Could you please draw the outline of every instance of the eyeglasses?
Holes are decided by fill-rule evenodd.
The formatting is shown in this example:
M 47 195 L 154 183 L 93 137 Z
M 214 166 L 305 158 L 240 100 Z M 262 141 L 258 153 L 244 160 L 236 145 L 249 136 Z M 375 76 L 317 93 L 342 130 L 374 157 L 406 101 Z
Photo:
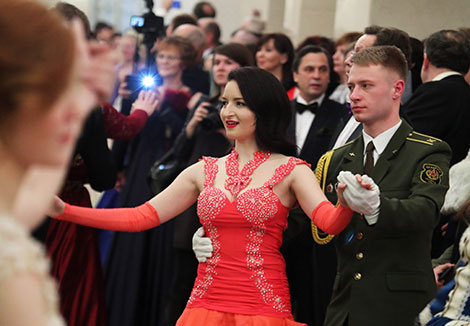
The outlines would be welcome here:
M 156 60 L 162 60 L 167 59 L 169 61 L 175 61 L 180 59 L 180 57 L 172 55 L 157 54 L 156 58 L 158 59 Z

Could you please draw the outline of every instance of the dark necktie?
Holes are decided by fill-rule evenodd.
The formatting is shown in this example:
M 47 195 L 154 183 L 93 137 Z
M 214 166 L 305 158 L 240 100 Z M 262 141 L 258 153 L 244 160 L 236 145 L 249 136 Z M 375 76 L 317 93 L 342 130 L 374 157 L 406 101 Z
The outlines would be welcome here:
M 374 168 L 374 161 L 373 152 L 375 148 L 372 140 L 367 144 L 366 149 L 366 158 L 364 166 L 364 173 L 368 175 L 369 176 L 371 176 L 373 168 Z
M 296 102 L 296 111 L 300 114 L 301 114 L 307 110 L 315 114 L 318 108 L 318 103 L 316 102 L 312 103 L 308 105 L 302 104 L 298 102 Z

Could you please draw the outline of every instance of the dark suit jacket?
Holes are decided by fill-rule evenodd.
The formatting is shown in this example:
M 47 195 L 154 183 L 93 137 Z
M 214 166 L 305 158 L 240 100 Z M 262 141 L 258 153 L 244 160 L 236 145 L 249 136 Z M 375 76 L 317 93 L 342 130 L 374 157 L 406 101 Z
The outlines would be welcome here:
M 448 185 L 448 172 L 451 153 L 449 146 L 445 142 L 413 132 L 411 127 L 404 120 L 377 161 L 371 176 L 379 186 L 381 194 L 380 212 L 377 223 L 370 228 L 359 214 L 354 214 L 350 223 L 335 240 L 338 259 L 338 268 L 331 301 L 327 311 L 325 326 L 336 326 L 343 325 L 345 319 L 349 315 L 349 326 L 398 326 L 413 326 L 416 315 L 435 295 L 435 282 L 431 264 L 430 252 L 432 231 L 438 222 L 440 211 Z M 335 187 L 327 187 L 336 184 L 336 178 L 340 170 L 363 174 L 363 138 L 359 137 L 353 142 L 329 152 L 322 157 L 318 169 L 322 162 L 328 162 L 319 173 L 324 181 L 327 196 L 330 201 L 337 202 Z
M 438 138 L 443 140 L 449 144 L 453 153 L 451 165 L 460 161 L 465 158 L 470 146 L 470 129 L 469 125 L 470 117 L 470 87 L 461 75 L 453 75 L 438 81 L 433 81 L 422 84 L 414 93 L 412 97 L 403 108 L 415 130 Z
M 348 111 L 346 107 L 334 101 L 324 98 L 323 102 L 316 113 L 299 156 L 304 160 L 315 166 L 319 158 L 328 151 L 331 138 L 338 125 L 342 119 L 347 119 Z M 288 131 L 289 138 L 295 143 L 296 117 L 295 104 L 295 100 L 291 101 L 292 113 L 292 121 Z
M 286 260 L 286 268 L 293 304 L 293 311 L 296 321 L 306 323 L 310 326 L 322 326 L 324 317 L 331 293 L 336 267 L 335 249 L 333 243 L 323 246 L 319 246 L 314 243 L 311 232 L 310 220 L 301 209 L 290 210 L 288 221 L 288 228 L 284 234 L 284 243 L 281 250 Z M 327 151 L 334 130 L 341 119 L 347 117 L 348 111 L 344 106 L 325 98 L 316 114 L 299 157 L 315 166 L 321 155 Z M 292 101 L 292 122 L 288 131 L 291 141 L 295 142 L 295 102 Z

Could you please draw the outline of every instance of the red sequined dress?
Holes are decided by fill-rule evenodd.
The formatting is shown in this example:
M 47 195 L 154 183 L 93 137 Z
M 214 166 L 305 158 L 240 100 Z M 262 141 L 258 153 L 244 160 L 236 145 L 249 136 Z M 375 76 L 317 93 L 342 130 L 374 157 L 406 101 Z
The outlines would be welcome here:
M 204 157 L 205 165 L 205 186 L 198 199 L 198 215 L 207 235 L 211 238 L 214 250 L 210 259 L 205 263 L 199 263 L 198 275 L 185 311 L 177 322 L 177 326 L 196 325 L 290 325 L 305 325 L 293 321 L 291 311 L 289 289 L 285 271 L 285 262 L 279 250 L 282 243 L 282 234 L 287 225 L 287 217 L 289 209 L 284 206 L 273 191 L 273 187 L 292 171 L 296 165 L 307 163 L 292 156 L 287 163 L 278 167 L 273 176 L 260 187 L 251 189 L 241 193 L 232 203 L 221 189 L 212 186 L 218 170 L 217 158 Z

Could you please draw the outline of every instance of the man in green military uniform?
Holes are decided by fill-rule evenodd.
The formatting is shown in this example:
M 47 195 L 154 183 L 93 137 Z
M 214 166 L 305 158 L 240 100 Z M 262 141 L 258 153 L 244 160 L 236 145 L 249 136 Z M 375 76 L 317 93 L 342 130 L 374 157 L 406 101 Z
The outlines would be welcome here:
M 416 133 L 405 121 L 400 120 L 399 113 L 400 101 L 408 71 L 405 56 L 394 46 L 378 46 L 362 50 L 354 55 L 348 82 L 351 93 L 351 107 L 356 120 L 363 124 L 363 135 L 354 141 L 327 153 L 320 159 L 316 172 L 322 187 L 330 201 L 337 202 L 336 191 L 337 177 L 340 171 L 350 171 L 354 174 L 366 174 L 371 177 L 364 177 L 362 187 L 358 186 L 361 176 L 347 178 L 344 173 L 340 180 L 348 185 L 344 195 L 348 205 L 356 211 L 350 223 L 335 240 L 338 258 L 338 268 L 331 301 L 327 311 L 325 326 L 366 326 L 412 326 L 417 313 L 435 296 L 435 281 L 431 265 L 430 248 L 433 228 L 437 225 L 440 211 L 448 185 L 448 171 L 451 152 L 447 144 L 435 138 Z M 363 188 L 370 182 L 373 191 Z

